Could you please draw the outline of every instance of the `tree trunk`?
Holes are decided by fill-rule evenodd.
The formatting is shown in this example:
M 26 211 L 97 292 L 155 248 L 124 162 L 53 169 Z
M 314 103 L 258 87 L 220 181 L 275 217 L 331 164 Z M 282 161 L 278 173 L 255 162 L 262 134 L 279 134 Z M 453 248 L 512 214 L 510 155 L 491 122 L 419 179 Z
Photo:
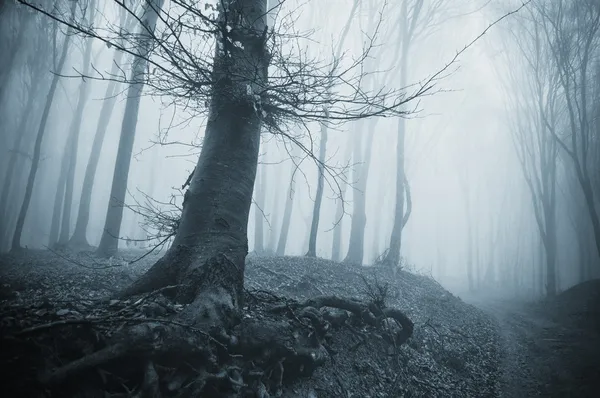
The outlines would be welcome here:
M 342 261 L 341 250 L 342 234 L 343 230 L 344 212 L 345 211 L 344 207 L 347 196 L 347 191 L 349 185 L 347 181 L 342 181 L 343 187 L 342 186 L 341 198 L 338 199 L 337 204 L 335 218 L 336 223 L 333 230 L 332 249 L 331 260 L 337 262 Z M 348 142 L 345 149 L 343 160 L 350 160 L 351 158 L 353 146 L 351 142 Z
M 272 192 L 271 194 L 274 199 L 273 207 L 271 213 L 269 234 L 268 251 L 271 254 L 275 254 L 277 248 L 278 240 L 278 234 L 275 232 L 278 230 L 279 222 L 278 222 L 280 211 L 281 204 L 278 198 L 277 192 Z M 281 167 L 276 167 L 275 171 L 274 182 L 272 185 L 273 191 L 280 186 L 281 174 Z
M 18 125 L 12 151 L 9 156 L 8 164 L 0 195 L 0 250 L 4 241 L 3 239 L 9 226 L 8 207 L 8 203 L 12 185 L 16 172 L 19 154 L 28 151 L 22 144 L 23 139 L 27 131 L 27 123 L 30 117 L 32 108 L 34 103 L 41 78 L 40 74 L 38 73 L 29 88 L 28 93 L 27 101 Z
M 255 110 L 254 97 L 246 92 L 249 85 L 253 92 L 262 92 L 266 84 L 268 65 L 266 48 L 262 35 L 265 25 L 266 2 L 262 0 L 249 0 L 244 2 L 228 2 L 228 21 L 239 21 L 230 30 L 237 34 L 243 46 L 233 47 L 227 55 L 219 42 L 214 63 L 215 82 L 203 146 L 189 189 L 186 193 L 179 228 L 173 244 L 162 259 L 129 288 L 125 290 L 124 295 L 146 292 L 162 286 L 179 284 L 176 295 L 178 301 L 191 303 L 178 317 L 191 325 L 215 326 L 219 329 L 228 327 L 237 319 L 242 303 L 245 257 L 248 251 L 247 227 L 256 173 L 260 142 L 261 112 Z M 229 79 L 230 73 L 235 73 L 236 79 Z
M 557 291 L 556 263 L 557 253 L 557 239 L 555 205 L 554 207 L 551 203 L 543 207 L 545 207 L 545 238 L 543 242 L 546 255 L 546 292 L 548 296 L 552 297 L 556 295 Z
M 75 229 L 69 243 L 70 246 L 82 248 L 87 248 L 90 246 L 87 239 L 87 229 L 89 222 L 90 212 L 94 182 L 103 144 L 107 129 L 116 101 L 116 95 L 118 84 L 115 80 L 111 80 L 107 87 L 99 117 L 90 155 L 86 168 L 82 189 Z M 117 50 L 113 63 L 111 71 L 111 75 L 115 75 L 118 71 L 123 53 Z
M 18 57 L 17 56 L 18 52 L 24 48 L 25 33 L 28 29 L 30 22 L 35 19 L 26 13 L 21 13 L 20 24 L 18 32 L 13 45 L 9 48 L 8 53 L 4 54 L 3 55 L 7 61 L 3 73 L 0 73 L 0 105 L 1 105 L 6 94 L 6 90 L 9 85 L 9 78 L 11 77 L 13 69 Z M 5 127 L 4 120 L 1 127 Z
M 402 232 L 406 222 L 404 209 L 405 205 L 405 188 L 404 184 L 405 178 L 405 148 L 406 120 L 401 117 L 398 120 L 396 155 L 396 198 L 394 216 L 394 222 L 390 239 L 389 250 L 383 262 L 385 266 L 392 267 L 400 265 L 401 251 Z M 402 43 L 402 50 L 400 62 L 400 72 L 399 83 L 401 87 L 405 87 L 408 77 L 407 73 L 408 63 L 408 58 L 410 42 L 407 36 Z
M 358 178 L 354 180 L 357 185 L 354 191 L 353 209 L 349 245 L 347 254 L 344 262 L 349 264 L 362 265 L 364 257 L 364 242 L 366 223 L 366 204 L 367 184 L 370 167 L 373 141 L 373 136 L 375 125 L 375 121 L 370 121 L 364 151 L 362 155 L 362 131 L 358 131 L 361 136 L 357 136 L 354 148 L 354 163 Z
M 12 241 L 12 249 L 16 250 L 20 249 L 20 242 L 25 220 L 31 200 L 35 179 L 37 173 L 40 160 L 42 139 L 46 130 L 46 126 L 58 83 L 60 78 L 59 74 L 62 70 L 66 60 L 73 29 L 70 26 L 67 30 L 57 68 L 57 73 L 53 77 L 47 96 L 39 127 L 35 141 L 31 167 L 28 178 L 22 205 L 20 209 L 18 218 Z M 77 2 L 72 2 L 70 13 L 70 18 L 73 19 L 75 14 Z
M 293 165 L 290 175 L 290 180 L 287 193 L 286 200 L 279 238 L 276 250 L 276 255 L 281 256 L 285 255 L 285 247 L 286 247 L 290 224 L 293 207 L 293 200 L 295 192 L 295 165 Z
M 103 233 L 96 254 L 103 257 L 110 257 L 118 251 L 121 224 L 122 220 L 132 153 L 134 144 L 139 108 L 146 72 L 147 63 L 145 59 L 149 56 L 153 43 L 152 34 L 156 26 L 158 16 L 157 12 L 161 10 L 164 0 L 154 0 L 147 3 L 141 20 L 144 26 L 140 28 L 141 36 L 139 44 L 143 56 L 134 58 L 132 69 L 132 79 L 135 83 L 129 84 L 126 102 L 114 171 L 110 196 Z
M 67 147 L 67 152 L 63 155 L 68 158 L 68 164 L 65 189 L 61 228 L 60 232 L 59 245 L 63 246 L 68 244 L 70 236 L 73 190 L 77 158 L 78 144 L 84 110 L 89 97 L 89 90 L 91 83 L 82 78 L 79 89 L 78 101 L 74 116 L 71 122 L 69 137 L 70 141 Z M 92 39 L 87 38 L 83 62 L 83 75 L 88 76 L 90 67 L 92 46 Z M 96 1 L 92 0 L 88 5 L 89 17 L 89 21 L 92 25 L 95 19 Z
M 57 183 L 54 201 L 49 240 L 48 245 L 53 248 L 58 242 L 60 223 L 60 218 L 61 220 L 65 191 L 66 179 L 68 167 L 67 163 L 68 161 L 68 157 L 66 153 L 68 151 L 69 145 L 68 145 L 70 137 L 68 137 L 65 146 L 65 150 L 62 157 L 59 177 Z
M 256 179 L 254 191 L 255 193 L 255 217 L 254 221 L 255 225 L 254 234 L 255 232 L 254 247 L 254 252 L 261 254 L 264 252 L 264 219 L 265 215 L 264 212 L 266 181 L 266 167 L 264 163 L 258 167 L 261 170 Z
M 321 123 L 321 133 L 318 162 L 319 160 L 318 168 L 317 187 L 314 205 L 310 232 L 307 256 L 312 257 L 316 257 L 316 245 L 317 239 L 321 205 L 322 201 L 324 186 L 324 175 L 325 169 L 324 165 L 326 160 L 326 148 L 328 136 L 328 127 L 323 123 Z

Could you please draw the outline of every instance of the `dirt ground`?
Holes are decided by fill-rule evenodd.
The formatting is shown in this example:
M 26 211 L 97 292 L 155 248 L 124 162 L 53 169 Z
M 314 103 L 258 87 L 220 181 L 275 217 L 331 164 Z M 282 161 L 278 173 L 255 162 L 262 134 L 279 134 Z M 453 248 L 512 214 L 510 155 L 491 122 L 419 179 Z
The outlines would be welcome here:
M 564 293 L 555 299 L 534 303 L 526 303 L 504 299 L 486 300 L 479 297 L 470 301 L 495 318 L 500 331 L 502 352 L 501 359 L 501 396 L 509 398 L 534 397 L 547 397 L 576 398 L 597 397 L 600 390 L 600 330 L 597 326 L 600 319 L 599 306 L 586 304 L 600 291 L 600 283 L 596 282 Z
M 598 378 L 598 335 L 589 321 L 593 316 L 593 304 L 580 303 L 596 289 L 590 286 L 583 292 L 566 292 L 563 300 L 535 305 L 503 300 L 469 299 L 472 305 L 449 293 L 430 277 L 404 271 L 395 273 L 381 268 L 351 267 L 325 260 L 300 257 L 262 257 L 248 255 L 246 275 L 247 303 L 244 316 L 260 318 L 269 304 L 260 297 L 275 297 L 279 300 L 300 300 L 330 294 L 367 300 L 376 286 L 387 286 L 386 305 L 403 310 L 415 324 L 413 336 L 402 346 L 394 347 L 376 330 L 349 327 L 336 330 L 327 343 L 331 350 L 327 361 L 309 377 L 286 381 L 283 397 L 588 397 L 593 391 L 591 382 Z M 49 396 L 36 384 L 39 373 L 76 359 L 96 350 L 99 343 L 90 344 L 89 340 L 108 332 L 106 328 L 92 326 L 90 333 L 69 340 L 69 324 L 79 322 L 89 316 L 114 312 L 125 313 L 138 320 L 166 317 L 179 310 L 181 306 L 156 299 L 137 306 L 136 302 L 106 302 L 105 297 L 120 290 L 150 267 L 158 256 L 149 256 L 131 264 L 144 252 L 126 251 L 118 258 L 99 260 L 90 255 L 41 251 L 28 251 L 17 255 L 0 256 L 0 306 L 2 339 L 11 338 L 11 350 L 3 350 L 0 361 L 3 371 L 23 393 L 11 396 Z M 98 369 L 101 377 L 94 376 L 88 381 L 96 390 L 85 390 L 86 396 L 105 396 L 106 390 L 111 389 L 111 396 L 131 396 L 124 393 L 117 394 L 115 385 L 107 382 L 106 370 Z M 57 325 L 15 340 L 16 332 L 49 324 Z M 122 379 L 123 385 L 134 388 L 135 382 Z M 64 396 L 84 396 L 79 392 Z

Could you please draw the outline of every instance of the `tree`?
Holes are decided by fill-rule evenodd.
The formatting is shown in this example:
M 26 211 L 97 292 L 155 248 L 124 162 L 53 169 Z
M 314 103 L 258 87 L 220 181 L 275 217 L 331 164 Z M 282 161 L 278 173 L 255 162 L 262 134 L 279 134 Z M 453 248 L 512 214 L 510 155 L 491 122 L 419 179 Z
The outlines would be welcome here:
M 36 137 L 32 158 L 31 167 L 27 181 L 24 198 L 19 213 L 12 241 L 12 249 L 16 250 L 20 249 L 20 242 L 25 220 L 31 199 L 36 176 L 40 160 L 42 140 L 46 131 L 46 126 L 54 98 L 60 76 L 59 74 L 65 64 L 73 30 L 69 25 L 63 42 L 59 59 L 56 65 L 58 73 L 54 75 L 50 86 Z M 77 2 L 73 1 L 71 5 L 69 16 L 70 21 L 74 20 L 76 10 Z
M 256 178 L 254 191 L 255 193 L 255 215 L 254 219 L 255 227 L 254 231 L 255 235 L 254 242 L 254 251 L 259 254 L 264 252 L 265 249 L 264 244 L 264 213 L 266 194 L 266 165 L 262 164 L 257 168 L 261 171 Z
M 316 247 L 319 223 L 320 219 L 320 212 L 323 194 L 325 174 L 326 150 L 328 135 L 328 127 L 326 123 L 320 122 L 320 131 L 319 152 L 317 165 L 318 169 L 317 182 L 317 187 L 315 195 L 315 199 L 311 224 L 308 250 L 306 255 L 312 257 L 316 257 Z M 352 20 L 360 3 L 360 0 L 354 0 L 350 13 L 341 35 L 335 53 L 334 59 L 339 59 L 341 55 L 344 43 L 348 34 Z M 324 109 L 325 114 L 329 113 L 326 107 Z
M 298 149 L 296 145 L 292 144 L 290 156 L 292 160 L 292 164 L 289 181 L 285 204 L 283 217 L 276 250 L 275 252 L 277 256 L 284 256 L 288 237 L 293 206 L 293 202 L 295 191 L 295 175 L 298 166 L 295 162 L 295 156 L 294 156 Z
M 87 227 L 88 227 L 94 182 L 107 128 L 116 102 L 116 96 L 119 85 L 119 81 L 115 79 L 111 79 L 108 83 L 100 113 L 89 159 L 86 167 L 75 227 L 69 243 L 71 247 L 83 249 L 91 247 L 87 239 Z M 129 31 L 133 24 L 133 13 L 128 15 L 124 8 L 120 8 L 120 21 L 119 25 L 123 32 Z M 116 49 L 110 73 L 110 76 L 116 76 L 119 71 L 124 52 Z M 124 44 L 120 41 L 121 46 Z
M 342 182 L 341 195 L 337 200 L 335 218 L 335 223 L 333 231 L 332 248 L 331 260 L 338 262 L 342 261 L 342 256 L 341 249 L 343 225 L 345 213 L 345 200 L 350 183 L 345 178 Z M 352 150 L 353 146 L 352 141 L 348 141 L 345 148 L 343 160 L 351 159 Z
M 590 108 L 591 102 L 589 84 L 592 76 L 590 70 L 598 51 L 600 24 L 600 8 L 595 0 L 586 0 L 572 2 L 558 0 L 554 2 L 535 2 L 536 19 L 548 45 L 563 93 L 567 114 L 568 128 L 565 134 L 552 130 L 555 139 L 560 147 L 574 164 L 577 178 L 583 192 L 594 234 L 597 253 L 600 257 L 600 220 L 597 207 L 597 195 L 595 191 L 592 170 L 597 170 L 598 155 L 594 157 L 594 147 L 598 145 L 599 138 L 593 129 L 595 121 Z M 548 120 L 544 118 L 544 123 L 549 124 Z
M 24 68 L 26 71 L 26 101 L 19 116 L 19 123 L 15 130 L 14 138 L 12 146 L 8 155 L 8 163 L 4 177 L 0 197 L 0 249 L 3 249 L 5 239 L 10 233 L 12 219 L 9 215 L 10 203 L 15 190 L 13 186 L 19 181 L 18 175 L 20 158 L 27 158 L 26 155 L 29 151 L 27 144 L 26 146 L 29 131 L 32 121 L 31 115 L 39 92 L 44 86 L 47 81 L 45 71 L 48 66 L 45 61 L 48 56 L 48 39 L 46 35 L 47 31 L 45 25 L 39 24 L 41 33 L 34 38 L 36 42 L 35 50 L 30 52 L 25 63 Z M 22 169 L 26 164 L 24 162 Z
M 77 104 L 71 124 L 66 148 L 63 156 L 67 157 L 68 166 L 66 172 L 65 193 L 61 224 L 60 235 L 58 243 L 63 246 L 67 244 L 70 238 L 71 218 L 73 191 L 77 158 L 78 143 L 85 106 L 88 100 L 91 82 L 87 82 L 83 79 L 80 84 Z M 85 50 L 83 60 L 83 74 L 88 75 L 90 68 L 92 45 L 92 40 L 87 38 L 85 45 Z M 95 18 L 96 4 L 96 0 L 90 0 L 86 7 L 86 17 L 92 24 Z
M 100 256 L 109 257 L 117 253 L 127 187 L 127 183 L 136 129 L 139 108 L 147 66 L 147 60 L 154 45 L 153 37 L 159 14 L 163 4 L 163 0 L 154 0 L 146 2 L 140 21 L 139 56 L 134 58 L 132 69 L 132 80 L 138 80 L 128 86 L 127 99 L 124 113 L 111 190 L 104 228 L 100 243 L 96 252 Z

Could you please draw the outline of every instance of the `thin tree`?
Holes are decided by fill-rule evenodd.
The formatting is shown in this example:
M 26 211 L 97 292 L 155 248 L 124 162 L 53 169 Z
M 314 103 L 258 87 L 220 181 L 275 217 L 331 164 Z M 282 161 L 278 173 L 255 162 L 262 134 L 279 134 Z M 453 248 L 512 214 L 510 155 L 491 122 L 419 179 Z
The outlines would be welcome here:
M 597 169 L 598 158 L 593 158 L 594 143 L 599 140 L 594 130 L 594 116 L 590 114 L 591 91 L 588 87 L 592 77 L 590 70 L 599 48 L 600 38 L 600 8 L 595 0 L 586 0 L 572 2 L 558 0 L 553 2 L 534 1 L 533 23 L 539 26 L 551 51 L 551 59 L 558 73 L 559 81 L 563 91 L 568 123 L 568 133 L 563 135 L 558 131 L 554 130 L 547 119 L 542 120 L 553 133 L 558 144 L 574 164 L 577 177 L 585 198 L 589 216 L 593 229 L 597 253 L 600 258 L 600 220 L 592 171 Z
M 325 174 L 326 152 L 328 136 L 328 125 L 324 122 L 320 122 L 320 129 L 319 152 L 317 166 L 317 187 L 315 195 L 308 246 L 308 250 L 305 256 L 315 257 L 317 249 L 316 245 L 320 218 L 320 213 L 324 187 Z M 342 31 L 337 47 L 334 54 L 334 59 L 339 59 L 353 19 L 360 2 L 359 0 L 354 0 L 350 13 Z M 329 112 L 326 106 L 324 110 L 325 115 Z
M 77 104 L 71 124 L 67 146 L 64 154 L 68 159 L 68 164 L 66 176 L 64 203 L 59 240 L 58 241 L 59 245 L 65 246 L 68 242 L 70 237 L 71 219 L 75 174 L 77 159 L 78 145 L 82 121 L 86 104 L 87 104 L 89 96 L 91 81 L 87 81 L 83 78 L 80 83 Z M 86 38 L 85 43 L 85 48 L 83 60 L 83 74 L 88 76 L 91 66 L 92 44 L 92 39 Z M 86 7 L 86 17 L 92 25 L 95 19 L 96 5 L 96 0 L 90 0 Z
M 49 90 L 46 97 L 46 101 L 37 133 L 32 158 L 31 167 L 27 181 L 23 202 L 20 209 L 18 218 L 12 241 L 12 250 L 16 250 L 20 249 L 20 242 L 26 216 L 28 211 L 32 196 L 34 184 L 40 161 L 42 141 L 47 128 L 47 123 L 50 112 L 55 96 L 56 89 L 60 78 L 60 72 L 63 68 L 66 60 L 73 32 L 73 28 L 69 26 L 66 32 L 65 38 L 62 44 L 60 56 L 56 65 L 56 73 L 53 77 Z M 70 21 L 74 20 L 76 10 L 77 2 L 72 1 L 69 16 Z
M 117 92 L 120 84 L 117 79 L 111 79 L 107 85 L 103 101 L 98 120 L 91 151 L 85 171 L 85 173 L 74 231 L 68 244 L 72 247 L 82 249 L 86 249 L 90 247 L 87 237 L 87 230 L 89 222 L 93 191 L 95 178 L 106 133 L 117 98 Z M 134 18 L 124 8 L 120 8 L 120 19 L 119 23 L 122 33 L 129 31 L 133 24 Z M 110 74 L 110 76 L 116 76 L 119 71 L 123 57 L 125 53 L 116 47 Z M 118 43 L 123 45 L 122 40 Z
M 145 5 L 140 20 L 139 45 L 139 56 L 134 58 L 132 68 L 132 80 L 138 80 L 128 86 L 128 90 L 119 143 L 113 176 L 110 196 L 103 233 L 96 254 L 105 257 L 110 257 L 118 251 L 118 247 L 129 173 L 131 159 L 135 137 L 139 108 L 147 66 L 147 60 L 155 43 L 153 37 L 157 22 L 159 13 L 163 5 L 163 0 L 148 0 Z

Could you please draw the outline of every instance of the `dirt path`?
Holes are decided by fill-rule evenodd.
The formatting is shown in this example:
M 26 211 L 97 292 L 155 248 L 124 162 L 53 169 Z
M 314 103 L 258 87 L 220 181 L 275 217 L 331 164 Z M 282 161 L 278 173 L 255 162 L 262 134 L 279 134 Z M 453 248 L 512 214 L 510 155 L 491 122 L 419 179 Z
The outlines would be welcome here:
M 599 396 L 598 383 L 600 376 L 600 336 L 592 332 L 581 329 L 567 323 L 554 321 L 548 311 L 525 304 L 503 300 L 484 301 L 475 299 L 470 301 L 491 315 L 498 322 L 503 346 L 501 396 L 513 398 L 540 397 L 582 398 Z

